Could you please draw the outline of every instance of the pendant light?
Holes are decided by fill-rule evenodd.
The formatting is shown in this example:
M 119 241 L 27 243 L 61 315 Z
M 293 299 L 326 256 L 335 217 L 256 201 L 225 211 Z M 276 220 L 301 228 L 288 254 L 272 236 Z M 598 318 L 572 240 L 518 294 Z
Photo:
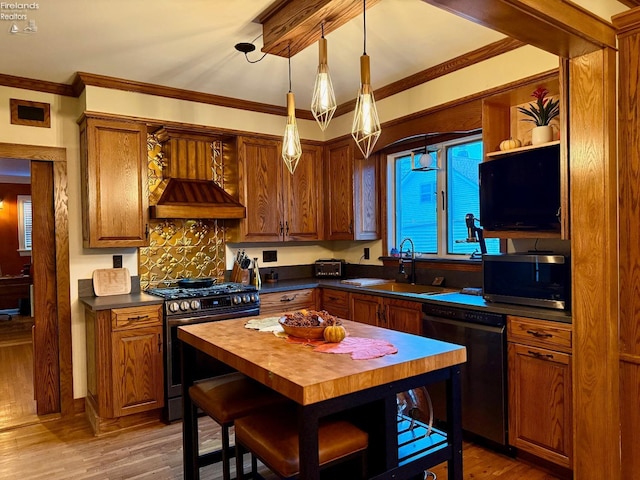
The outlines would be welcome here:
M 319 41 L 319 61 L 316 79 L 313 91 L 311 107 L 311 111 L 323 132 L 328 125 L 337 107 L 334 91 L 329 72 L 327 60 L 327 42 L 324 36 L 324 23 L 321 24 L 322 35 Z
M 293 174 L 297 166 L 302 153 L 299 135 L 295 115 L 295 102 L 294 95 L 291 89 L 291 69 L 290 46 L 289 47 L 288 63 L 289 69 L 289 91 L 287 94 L 287 118 L 282 146 L 282 157 L 290 173 Z
M 352 128 L 352 135 L 364 158 L 368 158 L 374 147 L 381 133 L 381 129 L 376 108 L 370 77 L 370 59 L 366 52 L 366 0 L 363 0 L 364 44 L 364 49 L 363 54 L 360 58 L 361 76 L 361 82 L 356 101 L 356 106 Z

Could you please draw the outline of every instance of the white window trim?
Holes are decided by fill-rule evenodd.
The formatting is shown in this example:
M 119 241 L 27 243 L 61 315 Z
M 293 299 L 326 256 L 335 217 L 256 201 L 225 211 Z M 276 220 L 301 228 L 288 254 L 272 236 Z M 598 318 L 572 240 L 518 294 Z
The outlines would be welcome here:
M 18 233 L 19 247 L 18 251 L 20 256 L 31 256 L 32 252 L 31 248 L 27 248 L 25 244 L 24 212 L 24 202 L 31 202 L 31 195 L 18 195 L 17 198 L 18 220 Z M 32 219 L 33 217 L 33 210 L 32 212 Z
M 395 173 L 394 162 L 396 158 L 410 155 L 416 148 L 409 150 L 395 153 L 387 156 L 387 192 L 394 192 L 387 195 L 387 245 L 391 248 L 395 243 L 396 230 L 395 219 Z M 447 147 L 467 143 L 483 140 L 482 134 L 478 134 L 429 145 L 426 146 L 430 150 L 437 150 L 437 184 L 443 186 L 448 208 L 448 194 L 446 180 L 446 170 L 443 166 Z M 453 254 L 445 253 L 439 254 L 423 253 L 417 252 L 416 257 L 426 259 L 433 259 L 465 261 L 469 261 L 469 254 Z M 442 225 L 447 225 L 447 209 L 438 208 L 437 221 L 439 230 Z M 447 252 L 447 235 L 438 235 L 438 252 Z M 441 202 L 441 193 L 437 192 L 438 198 L 438 202 Z M 394 212 L 392 216 L 390 212 Z

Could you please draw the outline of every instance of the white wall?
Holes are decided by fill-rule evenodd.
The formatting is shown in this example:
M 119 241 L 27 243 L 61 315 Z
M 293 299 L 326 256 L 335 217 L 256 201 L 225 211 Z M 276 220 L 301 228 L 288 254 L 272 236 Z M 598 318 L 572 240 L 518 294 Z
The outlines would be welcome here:
M 0 86 L 0 142 L 62 147 L 67 149 L 69 213 L 69 250 L 70 265 L 74 398 L 86 396 L 86 370 L 84 316 L 78 299 L 77 284 L 79 279 L 91 278 L 94 269 L 112 267 L 112 254 L 123 254 L 123 265 L 137 275 L 137 251 L 133 249 L 82 249 L 78 118 L 83 110 L 117 114 L 279 135 L 283 130 L 284 118 L 272 115 L 261 114 L 128 92 L 91 87 L 78 99 Z M 530 46 L 519 49 L 380 101 L 379 111 L 382 122 L 418 111 L 527 76 L 558 67 L 556 58 Z M 262 259 L 262 249 L 278 249 L 278 262 L 263 267 L 311 263 L 318 258 L 343 258 L 352 263 L 381 264 L 377 259 L 382 254 L 380 241 L 370 242 L 324 242 L 318 245 L 291 244 L 243 245 L 250 256 Z M 51 129 L 9 125 L 9 98 L 51 103 Z M 330 139 L 349 132 L 351 125 L 351 114 L 347 114 L 333 120 L 325 136 L 313 121 L 299 120 L 301 137 L 316 140 Z M 227 268 L 231 266 L 231 257 L 239 245 L 235 244 L 227 246 Z M 361 260 L 364 246 L 371 249 L 371 260 Z

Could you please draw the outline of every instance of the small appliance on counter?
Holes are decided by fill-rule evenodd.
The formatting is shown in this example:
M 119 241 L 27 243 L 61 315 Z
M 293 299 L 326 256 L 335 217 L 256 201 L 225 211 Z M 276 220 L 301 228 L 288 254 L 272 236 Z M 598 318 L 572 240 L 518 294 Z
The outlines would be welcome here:
M 345 273 L 345 267 L 346 263 L 344 259 L 320 259 L 315 262 L 315 269 L 314 267 L 315 276 L 319 278 L 340 278 L 344 277 Z

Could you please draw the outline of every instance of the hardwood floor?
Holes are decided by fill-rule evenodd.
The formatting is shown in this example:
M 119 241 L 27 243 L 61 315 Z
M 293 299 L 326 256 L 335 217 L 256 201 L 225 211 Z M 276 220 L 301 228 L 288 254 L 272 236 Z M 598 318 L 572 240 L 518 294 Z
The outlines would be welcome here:
M 0 430 L 37 422 L 39 421 L 36 412 L 36 403 L 34 399 L 33 378 L 33 350 L 31 330 L 33 325 L 33 318 L 18 315 L 9 320 L 1 319 L 0 324 Z
M 18 478 L 22 480 L 122 480 L 126 479 L 147 480 L 182 480 L 182 456 L 181 423 L 149 425 L 100 437 L 93 436 L 85 417 L 78 415 L 70 419 L 56 420 L 36 425 L 0 432 L 0 478 Z M 472 444 L 464 444 L 464 480 L 490 479 L 495 480 L 558 480 L 554 476 L 511 458 L 484 449 Z M 208 450 L 217 448 L 220 444 L 220 428 L 208 418 L 201 418 L 199 423 L 203 447 Z M 218 464 L 201 469 L 201 479 L 206 480 L 220 480 L 222 475 Z M 432 469 L 440 480 L 446 479 L 446 465 Z M 275 478 L 263 467 L 259 470 L 269 480 Z

